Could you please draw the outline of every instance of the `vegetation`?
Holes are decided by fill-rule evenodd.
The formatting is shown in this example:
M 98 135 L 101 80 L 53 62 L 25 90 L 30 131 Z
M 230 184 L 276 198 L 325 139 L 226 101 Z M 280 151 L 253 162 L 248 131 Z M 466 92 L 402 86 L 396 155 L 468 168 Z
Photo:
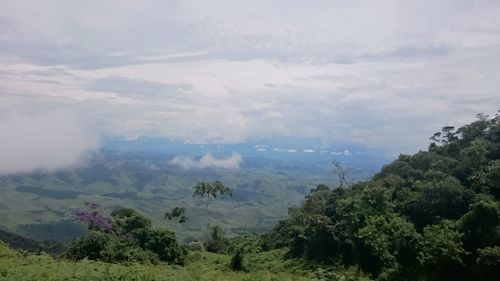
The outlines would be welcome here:
M 132 209 L 119 209 L 111 213 L 112 218 L 108 219 L 95 210 L 96 206 L 93 204 L 89 204 L 93 207 L 89 223 L 89 232 L 84 236 L 74 241 L 66 253 L 65 257 L 72 260 L 78 260 L 85 259 L 109 262 L 138 262 L 159 263 L 160 261 L 175 264 L 183 264 L 186 253 L 186 249 L 177 242 L 174 232 L 164 229 L 152 229 L 150 220 Z M 79 212 L 76 217 L 80 220 L 82 212 Z M 108 221 L 112 223 L 112 227 L 107 225 Z M 105 226 L 98 226 L 102 222 Z M 99 218 L 96 224 L 95 217 Z
M 177 240 L 174 232 L 165 228 L 153 228 L 152 220 L 131 208 L 117 208 L 108 216 L 97 204 L 86 203 L 87 209 L 76 214 L 76 219 L 87 224 L 87 233 L 73 242 L 61 257 L 52 257 L 40 253 L 23 255 L 0 243 L 0 280 L 371 280 L 497 280 L 500 272 L 500 115 L 493 117 L 478 115 L 477 121 L 457 129 L 448 126 L 432 136 L 429 149 L 412 155 L 400 155 L 398 159 L 387 165 L 369 181 L 354 183 L 340 162 L 334 161 L 334 171 L 338 176 L 339 186 L 333 189 L 321 183 L 309 192 L 302 207 L 290 208 L 288 218 L 279 222 L 272 230 L 262 236 L 246 233 L 228 235 L 222 226 L 207 223 L 207 231 L 200 244 L 194 242 L 184 245 Z M 232 190 L 219 181 L 198 183 L 193 189 L 193 195 L 205 200 L 206 213 L 211 200 L 231 195 Z M 175 207 L 165 214 L 166 218 L 182 223 L 186 221 L 185 207 Z
M 185 223 L 187 219 L 185 215 L 185 208 L 183 207 L 174 207 L 170 212 L 166 212 L 164 217 L 170 220 L 174 220 L 180 223 Z
M 118 208 L 133 208 L 151 219 L 153 225 L 174 230 L 179 239 L 198 239 L 201 231 L 205 230 L 207 225 L 220 225 L 229 236 L 243 231 L 263 233 L 270 229 L 277 221 L 286 217 L 288 206 L 301 204 L 306 192 L 318 184 L 335 181 L 328 162 L 313 166 L 305 162 L 289 162 L 259 158 L 247 158 L 239 170 L 186 170 L 170 164 L 171 156 L 163 154 L 119 153 L 104 151 L 85 166 L 70 170 L 48 173 L 38 173 L 9 176 L 0 176 L 0 184 L 2 192 L 0 199 L 0 225 L 10 231 L 35 240 L 55 240 L 68 244 L 88 231 L 85 225 L 75 222 L 74 215 L 86 201 L 99 204 L 104 212 L 109 213 Z M 207 212 L 205 199 L 193 198 L 191 188 L 200 182 L 210 182 L 216 178 L 233 189 L 232 194 L 216 204 L 212 201 Z M 360 165 L 350 170 L 350 175 L 358 180 L 372 176 L 378 166 Z M 165 219 L 165 212 L 171 212 L 174 207 L 185 208 L 187 221 L 181 224 L 175 217 L 171 220 Z M 38 188 L 16 190 L 21 186 L 29 186 Z M 76 192 L 77 196 L 69 197 L 66 191 Z M 218 201 L 223 196 L 216 196 Z
M 144 281 L 187 281 L 198 280 L 202 281 L 223 280 L 246 281 L 311 281 L 334 280 L 368 280 L 364 275 L 354 268 L 319 267 L 297 259 L 282 260 L 284 250 L 276 250 L 258 254 L 249 254 L 245 256 L 245 271 L 234 271 L 231 267 L 231 255 L 194 252 L 187 254 L 185 265 L 181 266 L 165 264 L 132 263 L 128 262 L 123 263 L 108 263 L 86 259 L 79 261 L 73 261 L 65 259 L 58 259 L 45 255 L 32 255 L 24 256 L 6 247 L 0 243 L 0 281 L 22 280 L 45 280 L 49 281 L 72 280 Z
M 65 251 L 65 247 L 60 243 L 53 241 L 46 241 L 40 242 L 35 240 L 29 239 L 14 233 L 0 229 L 0 240 L 7 244 L 10 247 L 21 251 L 36 252 L 45 252 L 49 253 L 60 254 Z
M 262 237 L 263 249 L 289 248 L 288 255 L 326 263 L 347 266 L 357 266 L 373 278 L 380 280 L 473 280 L 479 277 L 483 280 L 498 280 L 500 259 L 499 251 L 500 241 L 500 115 L 493 118 L 480 114 L 477 121 L 457 129 L 448 126 L 432 136 L 428 151 L 421 151 L 413 155 L 400 155 L 398 159 L 386 166 L 369 181 L 357 183 L 350 188 L 331 189 L 323 184 L 312 190 L 301 207 L 290 209 L 288 219 L 281 222 L 269 233 Z M 345 170 L 336 162 L 340 183 L 344 182 Z
M 219 196 L 221 196 L 223 200 L 225 197 L 232 196 L 232 190 L 228 187 L 224 185 L 221 181 L 217 180 L 211 182 L 200 182 L 195 186 L 193 188 L 193 197 L 202 199 L 205 198 L 206 202 L 206 208 L 208 209 L 210 202 L 216 199 Z

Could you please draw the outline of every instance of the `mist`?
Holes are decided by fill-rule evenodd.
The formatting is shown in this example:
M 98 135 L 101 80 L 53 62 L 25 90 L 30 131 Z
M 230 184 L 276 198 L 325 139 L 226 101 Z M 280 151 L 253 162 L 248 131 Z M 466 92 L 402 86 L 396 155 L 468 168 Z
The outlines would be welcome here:
M 32 113 L 20 112 L 15 112 L 0 118 L 0 133 L 1 137 L 0 148 L 0 174 L 10 174 L 36 172 L 50 172 L 62 169 L 71 168 L 84 164 L 89 158 L 90 154 L 99 148 L 99 139 L 97 135 L 91 133 L 83 124 L 77 115 L 62 110 L 58 111 Z

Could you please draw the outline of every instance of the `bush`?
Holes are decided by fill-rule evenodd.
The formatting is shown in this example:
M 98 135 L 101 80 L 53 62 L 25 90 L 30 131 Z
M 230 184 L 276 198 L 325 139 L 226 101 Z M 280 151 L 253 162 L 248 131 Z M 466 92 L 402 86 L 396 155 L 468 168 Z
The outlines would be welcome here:
M 209 252 L 218 253 L 222 253 L 226 251 L 228 243 L 228 239 L 224 236 L 225 234 L 221 227 L 216 225 L 217 226 L 210 226 L 208 236 L 205 240 L 204 245 L 205 249 Z
M 90 231 L 87 235 L 74 241 L 70 247 L 65 254 L 67 258 L 78 260 L 86 258 L 92 260 L 101 260 L 103 257 L 103 252 L 114 237 L 112 235 L 98 231 Z
M 227 249 L 228 253 L 235 253 L 238 251 L 245 253 L 259 253 L 262 249 L 260 243 L 260 237 L 254 234 L 239 234 L 229 239 Z
M 235 254 L 232 257 L 230 263 L 230 268 L 235 271 L 242 271 L 246 268 L 244 268 L 243 258 L 244 260 L 244 255 L 242 251 L 243 250 L 237 250 Z
M 143 249 L 149 251 L 156 254 L 161 261 L 178 264 L 183 264 L 187 250 L 177 242 L 174 232 L 168 230 L 154 229 L 141 229 L 134 232 L 134 239 L 136 239 L 138 246 Z
M 114 232 L 106 232 L 95 230 L 91 230 L 83 237 L 74 241 L 66 253 L 65 256 L 71 259 L 78 260 L 86 258 L 92 260 L 96 260 L 108 262 L 126 262 L 157 263 L 160 261 L 177 264 L 183 264 L 187 250 L 177 242 L 174 232 L 168 230 L 156 229 L 150 229 L 151 221 L 135 211 L 131 209 L 121 209 L 112 212 Z
M 497 279 L 500 275 L 500 246 L 490 247 L 478 250 L 478 257 L 476 261 L 478 269 L 478 275 L 482 278 L 479 280 L 499 280 Z

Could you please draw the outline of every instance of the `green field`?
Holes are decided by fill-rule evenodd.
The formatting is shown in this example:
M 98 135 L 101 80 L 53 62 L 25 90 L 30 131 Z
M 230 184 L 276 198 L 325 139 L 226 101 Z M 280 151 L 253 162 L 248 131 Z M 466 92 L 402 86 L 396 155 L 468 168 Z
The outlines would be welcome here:
M 86 280 L 157 281 L 226 280 L 256 281 L 317 280 L 367 280 L 355 270 L 344 270 L 339 268 L 307 264 L 297 259 L 283 260 L 284 250 L 278 250 L 249 255 L 244 259 L 245 271 L 241 272 L 232 271 L 229 267 L 230 256 L 205 252 L 190 252 L 185 266 L 162 264 L 153 265 L 149 264 L 111 264 L 86 260 L 75 262 L 59 259 L 46 255 L 24 255 L 8 248 L 4 244 L 0 244 L 0 280 L 4 281 L 21 280 L 25 281 Z

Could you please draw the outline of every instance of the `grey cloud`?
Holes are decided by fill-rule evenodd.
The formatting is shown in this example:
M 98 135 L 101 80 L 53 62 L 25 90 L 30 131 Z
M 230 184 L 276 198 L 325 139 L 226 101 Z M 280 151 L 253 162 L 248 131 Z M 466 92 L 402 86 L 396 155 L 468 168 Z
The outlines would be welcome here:
M 247 1 L 246 5 L 233 1 L 218 1 L 217 5 L 195 1 L 171 1 L 166 7 L 163 1 L 104 1 L 97 10 L 95 2 L 46 1 L 34 10 L 32 1 L 19 0 L 4 4 L 9 13 L 0 16 L 0 89 L 10 92 L 8 97 L 0 92 L 0 106 L 17 107 L 16 99 L 28 99 L 35 107 L 43 103 L 45 109 L 69 108 L 93 114 L 84 120 L 97 125 L 103 135 L 133 138 L 146 134 L 194 143 L 235 143 L 259 136 L 297 136 L 321 138 L 325 143 L 352 142 L 372 147 L 383 147 L 393 152 L 410 152 L 426 147 L 428 136 L 451 120 L 457 125 L 470 121 L 477 112 L 494 113 L 499 103 L 500 34 L 494 30 L 500 25 L 498 14 L 500 7 L 498 1 L 462 1 L 458 6 L 455 0 L 390 2 L 392 3 L 351 1 L 340 5 L 333 1 L 320 1 L 308 4 L 298 1 Z
M 121 94 L 149 97 L 159 97 L 180 92 L 189 91 L 193 89 L 193 86 L 185 83 L 181 84 L 169 84 L 156 82 L 152 81 L 132 79 L 118 76 L 109 77 L 95 80 L 87 84 L 84 88 L 89 91 L 110 92 Z
M 181 156 L 177 156 L 168 163 L 181 167 L 186 170 L 197 169 L 215 168 L 218 169 L 239 169 L 240 165 L 243 161 L 241 155 L 237 153 L 233 153 L 230 157 L 218 159 L 214 158 L 210 153 L 204 154 L 204 156 L 197 160 L 190 157 Z
M 288 4 L 285 11 L 273 4 L 261 2 L 247 3 L 248 9 L 267 16 L 257 20 L 229 1 L 225 1 L 220 5 L 246 16 L 230 15 L 214 5 L 195 4 L 189 1 L 183 2 L 146 1 L 135 7 L 112 1 L 97 10 L 91 2 L 82 2 L 73 7 L 49 0 L 36 19 L 41 22 L 41 28 L 26 24 L 29 20 L 23 14 L 32 3 L 20 1 L 17 6 L 7 7 L 13 15 L 1 17 L 0 52 L 20 57 L 35 63 L 47 65 L 66 65 L 77 68 L 94 69 L 149 63 L 172 62 L 189 62 L 216 59 L 239 61 L 261 59 L 296 64 L 327 64 L 331 63 L 350 64 L 367 60 L 420 58 L 447 54 L 453 47 L 446 43 L 436 44 L 433 31 L 421 34 L 415 43 L 402 38 L 386 38 L 386 34 L 397 34 L 424 28 L 429 23 L 442 24 L 434 29 L 441 30 L 447 27 L 444 23 L 454 19 L 453 12 L 446 13 L 440 18 L 425 14 L 425 4 L 412 3 L 406 6 L 395 5 L 406 12 L 411 11 L 417 15 L 406 18 L 389 9 L 393 14 L 386 15 L 388 19 L 380 18 L 378 5 L 354 3 L 340 7 L 333 3 L 325 2 L 307 7 L 310 13 L 327 16 L 329 12 L 339 16 L 330 18 L 325 24 L 315 23 L 314 18 L 304 17 L 300 13 L 306 8 L 299 3 Z M 213 13 L 212 17 L 200 16 L 196 10 L 207 10 Z M 449 2 L 436 7 L 436 11 L 447 11 Z M 457 13 L 466 13 L 466 8 L 455 8 Z M 360 11 L 372 11 L 363 17 Z M 398 20 L 398 26 L 389 21 L 394 19 Z
M 420 59 L 428 57 L 442 56 L 450 53 L 453 49 L 453 47 L 447 44 L 426 44 L 422 45 L 414 44 L 404 44 L 406 45 L 399 46 L 393 49 L 380 51 L 379 52 L 364 54 L 360 56 L 361 59 L 372 60 L 395 59 Z

